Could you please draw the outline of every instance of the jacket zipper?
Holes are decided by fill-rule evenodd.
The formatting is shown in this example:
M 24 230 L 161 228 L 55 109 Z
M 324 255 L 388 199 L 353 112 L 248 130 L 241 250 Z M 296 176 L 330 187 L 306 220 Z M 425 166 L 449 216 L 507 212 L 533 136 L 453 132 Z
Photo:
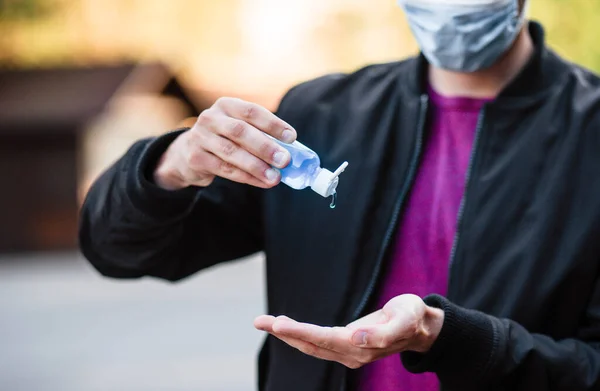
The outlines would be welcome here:
M 429 100 L 427 95 L 421 95 L 420 100 L 421 101 L 415 149 L 409 169 L 408 175 L 404 183 L 399 196 L 394 206 L 393 213 L 385 235 L 384 240 L 380 249 L 375 267 L 365 293 L 362 298 L 352 317 L 353 320 L 358 318 L 364 309 L 373 292 L 381 270 L 382 263 L 392 235 L 397 224 L 402 205 L 405 199 L 417 168 L 423 142 L 423 138 L 426 114 L 428 107 Z
M 460 233 L 463 220 L 464 211 L 466 206 L 469 185 L 478 147 L 482 127 L 485 116 L 485 105 L 481 110 L 477 123 L 475 136 L 467 170 L 463 195 L 459 209 L 457 218 L 456 233 L 454 239 L 449 262 L 448 273 L 448 292 L 452 284 L 452 272 L 455 259 L 456 253 L 460 238 Z
M 382 262 L 393 232 L 398 220 L 402 204 L 415 174 L 423 142 L 424 124 L 425 116 L 428 106 L 428 97 L 422 94 L 417 138 L 415 152 L 413 156 L 409 170 L 409 174 L 403 186 L 399 197 L 395 205 L 392 217 L 382 244 L 376 266 L 366 291 L 358 307 L 353 315 L 353 319 L 358 318 L 362 312 L 374 290 L 380 271 Z M 473 146 L 468 165 L 465 181 L 465 188 L 459 209 L 457 220 L 457 230 L 454 239 L 449 264 L 449 286 L 452 279 L 452 268 L 460 236 L 460 226 L 462 225 L 463 215 L 467 199 L 467 192 L 472 172 L 480 137 L 482 127 L 485 116 L 485 108 L 483 108 L 478 118 Z M 347 387 L 346 375 L 344 377 L 339 391 L 345 391 Z
M 415 150 L 409 167 L 409 171 L 398 198 L 394 206 L 394 210 L 383 241 L 374 270 L 366 290 L 358 306 L 352 316 L 352 320 L 357 319 L 365 308 L 373 292 L 381 270 L 382 263 L 392 235 L 397 224 L 402 205 L 412 182 L 418 165 L 418 162 L 422 147 L 425 121 L 429 100 L 427 95 L 421 95 L 420 100 L 421 103 L 417 128 L 417 136 L 415 146 Z M 346 370 L 343 377 L 340 391 L 347 391 L 347 381 L 348 371 Z

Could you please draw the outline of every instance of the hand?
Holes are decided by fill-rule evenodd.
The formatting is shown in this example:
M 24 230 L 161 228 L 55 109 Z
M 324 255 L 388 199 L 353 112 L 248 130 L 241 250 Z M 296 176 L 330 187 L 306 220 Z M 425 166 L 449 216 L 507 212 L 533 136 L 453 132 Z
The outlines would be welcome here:
M 280 173 L 270 166 L 282 168 L 288 164 L 291 158 L 289 152 L 264 134 L 264 132 L 286 143 L 294 142 L 297 134 L 292 127 L 261 106 L 233 98 L 220 98 L 212 107 L 201 113 L 193 127 L 176 138 L 163 155 L 154 172 L 154 180 L 157 185 L 165 189 L 174 190 L 193 185 L 204 187 L 209 185 L 217 176 L 263 188 L 275 186 L 280 180 Z
M 322 327 L 310 324 L 301 323 L 284 316 L 275 317 L 266 315 L 258 317 L 254 323 L 256 328 L 269 333 L 306 354 L 329 361 L 335 361 L 354 369 L 387 356 L 405 351 L 427 352 L 437 338 L 443 324 L 444 312 L 440 309 L 429 307 L 416 295 L 401 295 L 390 300 L 382 309 L 368 315 L 344 327 Z

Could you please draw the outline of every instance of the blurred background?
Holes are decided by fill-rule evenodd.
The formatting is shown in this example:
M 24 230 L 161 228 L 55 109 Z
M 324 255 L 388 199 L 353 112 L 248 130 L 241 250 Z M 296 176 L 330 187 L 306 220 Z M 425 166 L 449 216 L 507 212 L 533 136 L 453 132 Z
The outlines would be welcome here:
M 77 211 L 91 182 L 138 138 L 156 135 L 190 122 L 219 96 L 236 96 L 275 109 L 282 94 L 292 85 L 328 72 L 351 71 L 370 63 L 397 60 L 416 53 L 416 47 L 401 12 L 393 0 L 0 0 L 0 391 L 165 390 L 250 390 L 255 388 L 255 356 L 263 336 L 252 328 L 253 317 L 265 311 L 262 255 L 213 268 L 174 286 L 157 280 L 117 281 L 103 279 L 89 267 L 76 250 Z M 546 25 L 549 44 L 568 59 L 600 72 L 600 0 L 530 0 L 530 16 Z

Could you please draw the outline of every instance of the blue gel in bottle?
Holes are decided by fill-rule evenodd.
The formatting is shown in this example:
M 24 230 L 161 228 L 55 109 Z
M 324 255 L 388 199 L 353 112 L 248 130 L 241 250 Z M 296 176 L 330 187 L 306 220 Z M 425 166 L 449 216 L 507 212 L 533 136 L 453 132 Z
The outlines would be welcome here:
M 276 142 L 290 152 L 291 160 L 289 164 L 284 168 L 279 170 L 281 174 L 281 182 L 296 190 L 300 190 L 309 187 L 318 194 L 324 197 L 334 197 L 330 207 L 335 208 L 335 199 L 336 189 L 339 182 L 339 176 L 349 164 L 345 161 L 334 173 L 321 167 L 320 157 L 314 151 L 297 141 L 290 144 L 284 143 L 271 137 Z

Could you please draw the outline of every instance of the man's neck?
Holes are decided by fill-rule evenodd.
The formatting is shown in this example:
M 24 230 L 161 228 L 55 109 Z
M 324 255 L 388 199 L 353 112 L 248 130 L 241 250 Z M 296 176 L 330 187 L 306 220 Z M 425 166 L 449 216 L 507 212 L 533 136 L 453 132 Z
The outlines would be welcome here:
M 528 28 L 524 27 L 512 46 L 496 63 L 489 68 L 471 73 L 463 73 L 445 70 L 432 66 L 429 67 L 429 81 L 432 87 L 439 93 L 446 96 L 456 96 L 476 98 L 492 98 L 497 96 L 506 85 L 510 83 L 526 65 L 534 51 L 534 46 Z

